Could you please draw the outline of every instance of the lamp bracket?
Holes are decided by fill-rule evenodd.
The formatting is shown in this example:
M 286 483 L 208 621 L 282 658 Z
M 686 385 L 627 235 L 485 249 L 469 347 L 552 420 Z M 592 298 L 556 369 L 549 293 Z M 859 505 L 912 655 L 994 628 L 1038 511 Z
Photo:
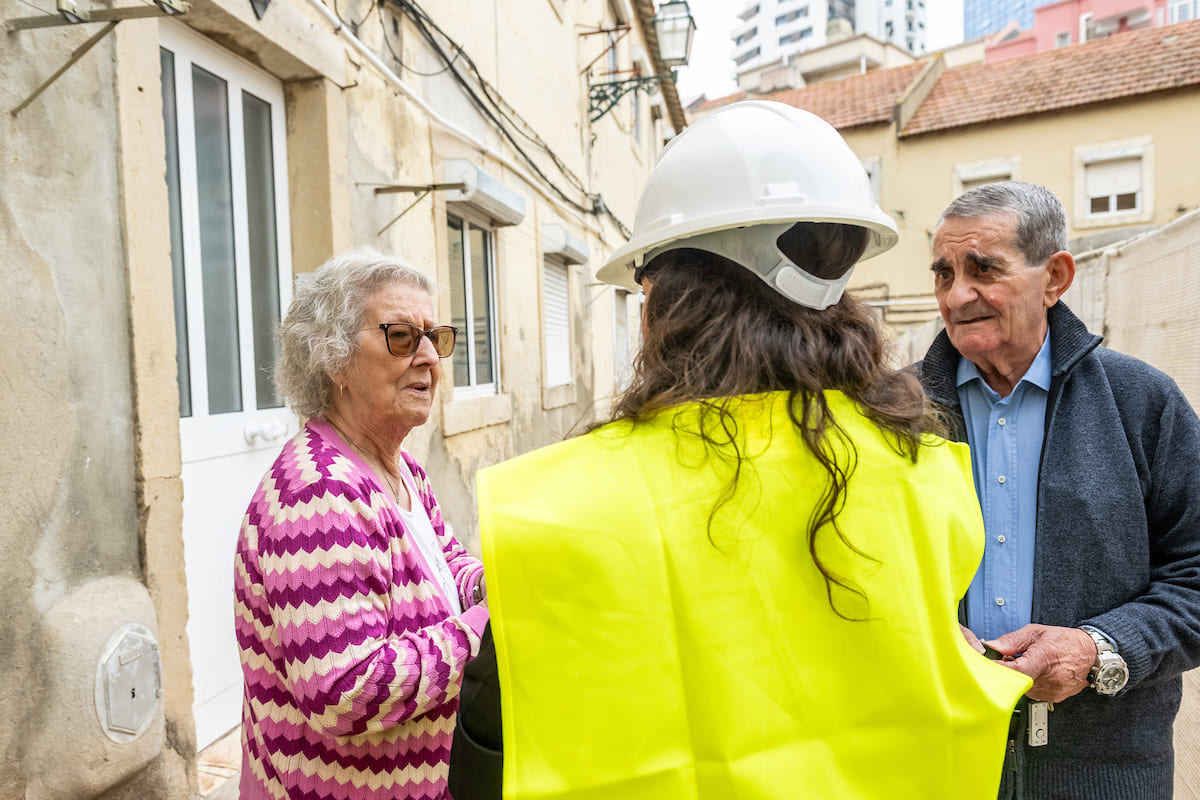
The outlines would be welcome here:
M 594 84 L 589 85 L 589 122 L 596 122 L 617 104 L 622 97 L 632 91 L 642 90 L 648 94 L 659 87 L 663 80 L 675 81 L 675 74 L 672 72 L 667 74 L 662 74 Z

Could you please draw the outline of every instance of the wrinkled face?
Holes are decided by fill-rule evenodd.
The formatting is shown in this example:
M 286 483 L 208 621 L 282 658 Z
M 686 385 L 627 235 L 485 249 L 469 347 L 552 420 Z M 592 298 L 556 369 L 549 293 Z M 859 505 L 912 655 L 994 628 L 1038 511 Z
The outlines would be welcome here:
M 360 331 L 356 334 L 358 348 L 340 378 L 345 385 L 345 395 L 339 402 L 366 426 L 374 429 L 407 432 L 427 421 L 440 374 L 440 360 L 431 341 L 423 336 L 416 351 L 411 356 L 397 357 L 389 353 L 383 332 L 378 329 L 378 324 L 402 322 L 413 324 L 424 330 L 435 327 L 432 298 L 421 289 L 403 284 L 395 284 L 378 289 L 366 303 Z
M 1033 360 L 1042 344 L 1047 326 L 1046 310 L 1057 300 L 1057 294 L 1047 290 L 1048 272 L 1044 265 L 1028 265 L 1015 246 L 1015 216 L 1010 213 L 978 218 L 948 217 L 938 229 L 933 240 L 933 273 L 936 298 L 952 344 L 964 357 L 982 367 Z

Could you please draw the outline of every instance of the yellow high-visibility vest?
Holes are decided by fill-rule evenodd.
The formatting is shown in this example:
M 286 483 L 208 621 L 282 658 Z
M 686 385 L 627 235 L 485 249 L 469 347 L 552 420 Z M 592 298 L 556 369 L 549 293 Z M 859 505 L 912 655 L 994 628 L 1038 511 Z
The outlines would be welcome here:
M 1011 712 L 1029 679 L 972 651 L 959 632 L 956 609 L 981 559 L 984 534 L 966 447 L 931 438 L 915 464 L 890 447 L 884 435 L 841 393 L 827 392 L 830 409 L 853 446 L 855 466 L 838 525 L 859 556 L 828 530 L 818 538 L 817 552 L 828 569 L 863 589 L 868 601 L 836 588 L 832 598 L 852 622 L 835 614 L 808 546 L 807 522 L 826 484 L 826 473 L 804 445 L 788 416 L 786 392 L 735 398 L 728 404 L 744 461 L 734 497 L 717 506 L 732 477 L 731 448 L 707 449 L 698 435 L 697 405 L 681 406 L 636 427 L 622 422 L 486 469 L 478 476 L 480 525 L 501 682 L 505 798 L 650 800 L 781 798 L 995 799 Z M 852 456 L 845 440 L 829 439 L 844 466 Z

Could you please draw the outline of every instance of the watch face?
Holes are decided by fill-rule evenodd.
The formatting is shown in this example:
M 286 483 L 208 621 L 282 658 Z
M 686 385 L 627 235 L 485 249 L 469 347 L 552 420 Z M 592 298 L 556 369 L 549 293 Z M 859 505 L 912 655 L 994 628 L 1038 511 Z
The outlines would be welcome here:
M 1123 664 L 1117 663 L 1108 663 L 1101 666 L 1097 672 L 1095 680 L 1096 691 L 1102 694 L 1114 694 L 1124 687 L 1128 677 L 1127 670 Z

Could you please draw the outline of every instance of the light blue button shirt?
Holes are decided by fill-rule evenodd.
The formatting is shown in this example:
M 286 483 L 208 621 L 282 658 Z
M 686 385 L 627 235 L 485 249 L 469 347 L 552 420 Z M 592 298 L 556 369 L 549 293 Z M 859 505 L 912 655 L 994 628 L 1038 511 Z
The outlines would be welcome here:
M 980 639 L 990 640 L 1031 622 L 1039 463 L 1044 437 L 1045 416 L 1051 376 L 1050 341 L 1049 333 L 1029 369 L 1008 397 L 1002 398 L 983 379 L 976 366 L 965 358 L 959 361 L 956 383 L 967 427 L 974 477 L 983 515 L 986 537 L 983 561 L 967 592 L 967 624 Z

